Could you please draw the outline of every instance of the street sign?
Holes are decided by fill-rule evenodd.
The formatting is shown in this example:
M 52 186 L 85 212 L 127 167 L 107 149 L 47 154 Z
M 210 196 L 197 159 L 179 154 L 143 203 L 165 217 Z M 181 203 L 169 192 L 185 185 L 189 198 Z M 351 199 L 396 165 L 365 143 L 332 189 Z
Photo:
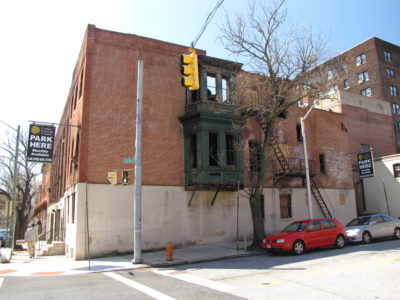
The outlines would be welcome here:
M 130 164 L 134 164 L 135 162 L 135 158 L 133 157 L 125 157 L 127 158 L 123 158 L 123 163 Z
M 116 185 L 117 183 L 117 172 L 113 171 L 114 172 L 107 172 L 107 180 L 112 184 Z
M 369 151 L 370 152 L 358 153 L 357 157 L 359 169 L 359 172 L 360 178 L 365 178 L 374 177 L 373 162 L 372 153 Z
M 35 162 L 52 163 L 53 157 L 53 147 L 55 131 L 55 127 L 35 124 L 31 124 L 29 130 L 28 143 L 27 156 L 27 160 L 30 161 Z

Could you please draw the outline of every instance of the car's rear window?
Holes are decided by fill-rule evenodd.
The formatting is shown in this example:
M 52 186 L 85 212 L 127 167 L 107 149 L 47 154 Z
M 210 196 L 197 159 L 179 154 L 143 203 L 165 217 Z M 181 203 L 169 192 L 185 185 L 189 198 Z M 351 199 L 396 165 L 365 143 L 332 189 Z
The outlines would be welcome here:
M 336 227 L 336 224 L 332 221 L 334 220 L 325 219 L 327 220 L 322 220 L 322 225 L 323 229 L 331 229 Z
M 290 224 L 283 229 L 282 232 L 299 232 L 304 231 L 308 223 L 309 222 L 294 222 Z
M 370 223 L 371 217 L 372 216 L 366 216 L 362 217 L 359 217 L 354 219 L 345 226 L 353 226 L 368 225 Z

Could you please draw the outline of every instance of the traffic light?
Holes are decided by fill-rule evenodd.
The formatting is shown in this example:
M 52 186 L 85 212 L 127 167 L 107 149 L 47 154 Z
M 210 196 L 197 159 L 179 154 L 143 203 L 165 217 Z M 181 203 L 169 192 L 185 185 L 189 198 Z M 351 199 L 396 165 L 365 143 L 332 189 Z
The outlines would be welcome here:
M 184 76 L 181 81 L 182 86 L 190 87 L 188 88 L 193 91 L 199 89 L 199 85 L 198 62 L 198 58 L 195 49 L 191 48 L 189 48 L 189 52 L 192 54 L 183 54 L 180 58 L 182 66 L 181 68 L 181 72 Z
M 123 184 L 127 184 L 129 183 L 128 172 L 129 171 L 123 170 L 122 173 L 122 182 Z
M 113 171 L 115 172 L 107 172 L 107 180 L 112 184 L 116 185 L 117 183 L 117 172 Z

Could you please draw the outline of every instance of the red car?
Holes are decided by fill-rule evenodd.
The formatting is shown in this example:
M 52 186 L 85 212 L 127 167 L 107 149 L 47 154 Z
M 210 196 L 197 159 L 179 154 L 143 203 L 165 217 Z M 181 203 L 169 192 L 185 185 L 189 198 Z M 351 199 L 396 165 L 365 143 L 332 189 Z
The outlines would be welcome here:
M 329 246 L 334 246 L 337 248 L 342 248 L 345 246 L 345 242 L 347 238 L 344 226 L 335 218 L 321 218 L 317 219 L 312 219 L 295 221 L 284 228 L 282 232 L 270 235 L 263 240 L 262 247 L 265 248 L 269 252 L 277 252 L 290 251 L 296 255 L 300 255 L 307 249 Z

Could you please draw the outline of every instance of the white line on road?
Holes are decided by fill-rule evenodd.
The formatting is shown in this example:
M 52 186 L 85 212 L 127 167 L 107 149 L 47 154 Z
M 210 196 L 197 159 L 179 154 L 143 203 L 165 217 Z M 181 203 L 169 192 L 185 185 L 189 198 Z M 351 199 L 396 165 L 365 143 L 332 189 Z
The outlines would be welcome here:
M 112 272 L 107 272 L 103 274 L 105 275 L 123 283 L 148 295 L 156 299 L 165 300 L 175 300 L 175 298 L 173 298 L 167 295 L 150 288 L 146 286 L 124 277 L 116 274 Z
M 0 278 L 0 289 L 2 286 L 2 284 L 4 280 L 4 278 Z
M 154 273 L 175 278 L 181 280 L 188 282 L 205 287 L 222 292 L 231 294 L 231 291 L 235 289 L 236 287 L 226 284 L 217 282 L 207 279 L 187 274 L 179 273 L 177 273 L 174 269 L 173 271 L 163 270 L 153 270 Z

